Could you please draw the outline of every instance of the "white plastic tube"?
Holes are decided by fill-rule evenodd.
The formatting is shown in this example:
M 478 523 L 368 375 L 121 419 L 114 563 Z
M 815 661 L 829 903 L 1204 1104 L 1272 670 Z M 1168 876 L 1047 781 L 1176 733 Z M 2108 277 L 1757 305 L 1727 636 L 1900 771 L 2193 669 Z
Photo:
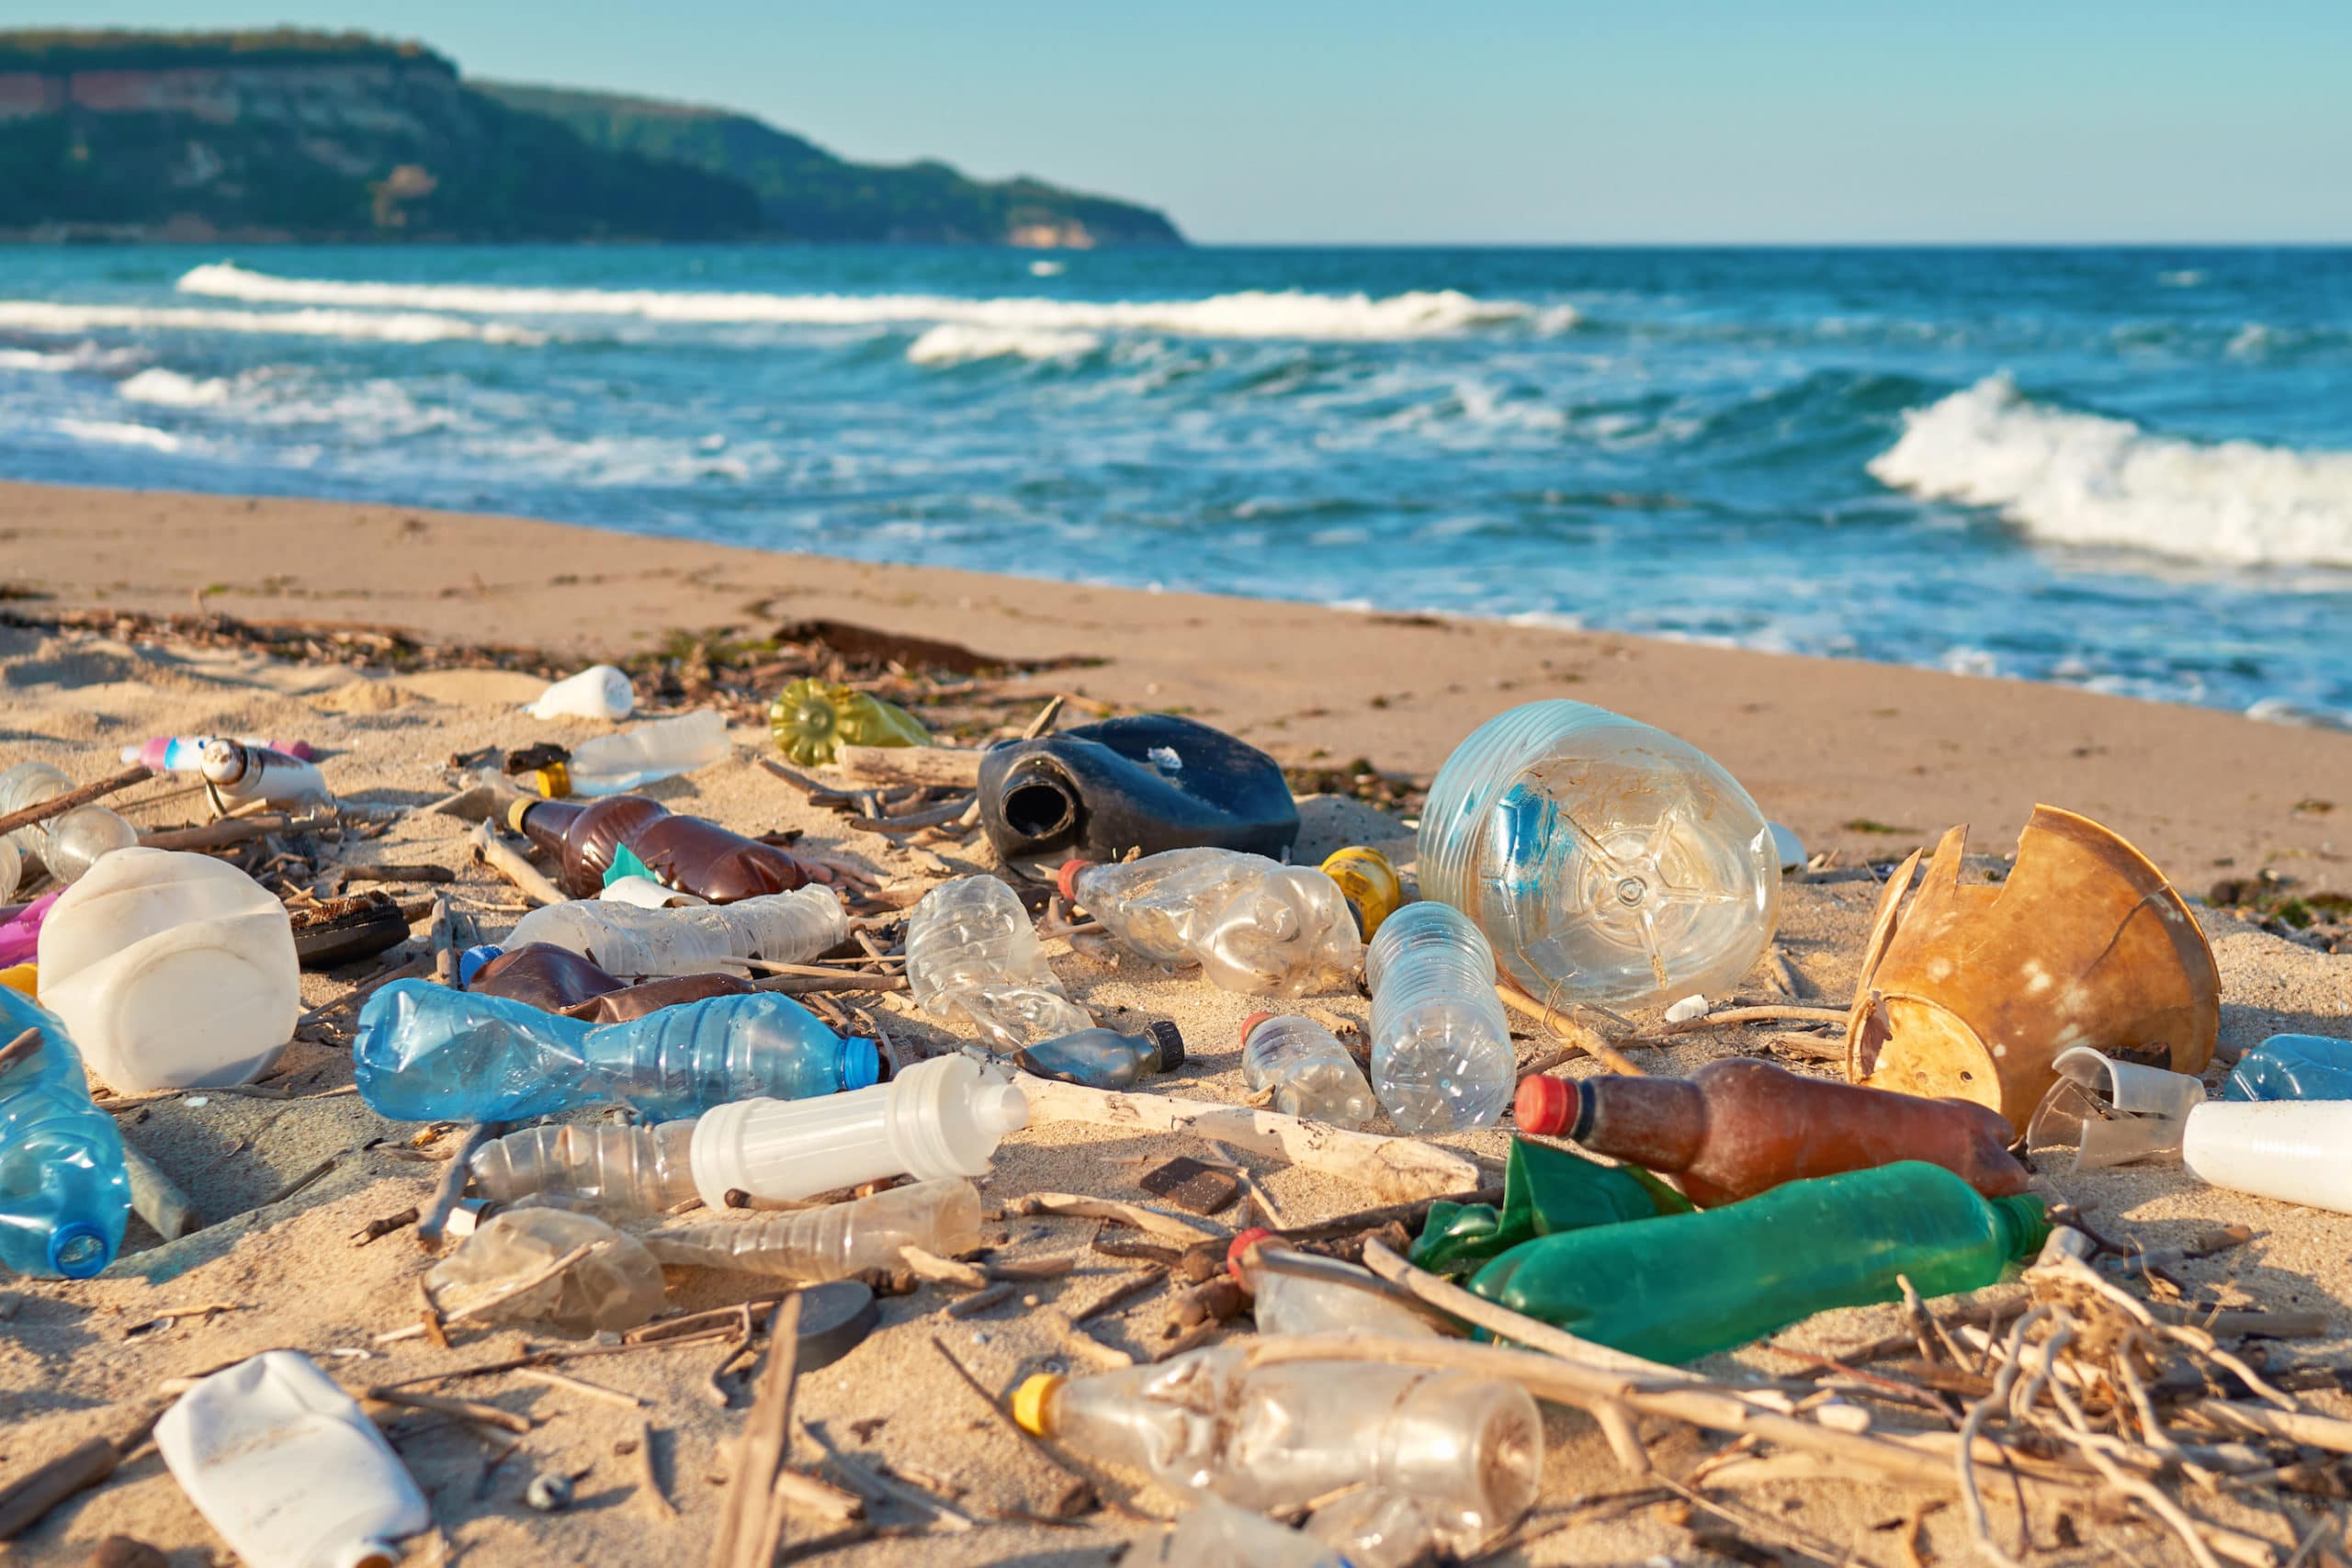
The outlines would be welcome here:
M 2183 1162 L 2189 1174 L 2209 1184 L 2257 1196 L 2342 1213 L 2352 1213 L 2352 1160 L 2346 1156 L 2352 1144 L 2352 1100 L 2263 1102 L 2208 1101 L 2188 1112 L 2182 1145 Z
M 597 664 L 548 686 L 528 710 L 533 717 L 543 720 L 564 716 L 610 720 L 625 719 L 633 710 L 633 690 L 627 674 L 610 664 Z

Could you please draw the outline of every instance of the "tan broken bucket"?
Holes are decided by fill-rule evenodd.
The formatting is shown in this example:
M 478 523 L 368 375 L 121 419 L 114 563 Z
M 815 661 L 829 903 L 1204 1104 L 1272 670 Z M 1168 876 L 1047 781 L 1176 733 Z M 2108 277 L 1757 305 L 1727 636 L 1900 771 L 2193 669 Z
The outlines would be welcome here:
M 1999 1110 L 2019 1134 L 2056 1077 L 2053 1058 L 2074 1046 L 2087 1046 L 2109 1057 L 2196 1075 L 2209 1064 L 2218 1037 L 2219 978 L 2210 947 L 2185 901 L 2144 855 L 2108 829 L 2075 813 L 2039 805 L 2020 839 L 2016 861 L 2004 882 L 1962 886 L 1959 880 L 1968 829 L 1957 826 L 1943 835 L 1916 896 L 1903 901 L 1920 855 L 1916 851 L 1888 880 L 1877 909 L 1849 1024 L 1848 1073 L 1852 1081 L 1910 1094 L 1963 1099 Z

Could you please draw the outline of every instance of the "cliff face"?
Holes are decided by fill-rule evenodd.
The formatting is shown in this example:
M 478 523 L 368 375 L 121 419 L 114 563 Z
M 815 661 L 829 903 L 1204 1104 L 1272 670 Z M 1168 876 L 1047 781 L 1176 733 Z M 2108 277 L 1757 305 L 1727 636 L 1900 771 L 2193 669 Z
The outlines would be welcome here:
M 978 183 L 939 163 L 888 169 L 853 164 L 748 117 L 603 95 L 464 82 L 450 61 L 426 49 L 351 35 L 284 32 L 199 35 L 0 31 L 0 239 L 446 240 L 722 239 L 766 236 L 812 240 L 1071 244 L 1182 243 L 1171 223 L 1149 209 L 1030 181 Z

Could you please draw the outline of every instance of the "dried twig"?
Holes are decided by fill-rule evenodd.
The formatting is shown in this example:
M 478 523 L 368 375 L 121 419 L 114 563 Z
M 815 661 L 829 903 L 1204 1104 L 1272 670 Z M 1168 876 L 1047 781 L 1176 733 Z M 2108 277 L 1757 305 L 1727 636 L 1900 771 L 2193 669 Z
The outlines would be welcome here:
M 469 835 L 477 861 L 500 874 L 528 900 L 544 906 L 566 902 L 566 895 L 491 826 L 487 818 L 476 823 Z
M 1498 983 L 1497 995 L 1507 1008 L 1536 1021 L 1566 1043 L 1565 1049 L 1530 1064 L 1521 1076 L 1544 1072 L 1578 1055 L 1589 1055 L 1620 1075 L 1641 1077 L 1645 1072 L 1594 1030 L 1561 1013 L 1526 993 L 1513 983 Z
M 45 821 L 153 776 L 153 771 L 142 764 L 135 764 L 114 775 L 76 788 L 0 818 L 0 837 L 5 837 L 22 828 Z
M 487 1122 L 471 1125 L 444 1171 L 433 1197 L 416 1224 L 418 1246 L 428 1253 L 439 1250 L 447 1220 L 460 1201 L 468 1182 L 471 1157 L 488 1142 L 503 1133 L 503 1122 Z
M 786 1507 L 775 1483 L 788 1450 L 793 1384 L 796 1378 L 801 1298 L 797 1292 L 781 1301 L 771 1322 L 768 1364 L 760 1378 L 759 1390 L 735 1453 L 733 1472 L 708 1562 L 711 1568 L 764 1568 L 774 1561 L 782 1536 Z

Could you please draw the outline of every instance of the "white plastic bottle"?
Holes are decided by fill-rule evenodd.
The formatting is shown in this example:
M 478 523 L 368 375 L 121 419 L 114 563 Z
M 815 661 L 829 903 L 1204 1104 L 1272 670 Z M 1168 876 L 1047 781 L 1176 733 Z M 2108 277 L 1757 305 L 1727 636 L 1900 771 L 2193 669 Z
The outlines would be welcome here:
M 627 673 L 609 664 L 596 664 L 548 686 L 528 710 L 536 719 L 548 720 L 562 716 L 616 721 L 628 717 L 633 708 L 634 693 Z
M 1495 1124 L 1513 1099 L 1516 1057 L 1496 987 L 1493 954 L 1483 936 L 1459 910 L 1424 899 L 1408 907 L 1385 921 L 1367 955 L 1364 973 L 1372 992 L 1373 1086 L 1396 1125 L 1407 1134 L 1438 1134 Z
M 263 748 L 223 738 L 207 739 L 202 755 L 202 772 L 206 780 L 227 800 L 240 805 L 260 800 L 275 806 L 303 807 L 332 804 L 334 797 L 316 764 Z
M 978 1191 L 967 1180 L 954 1179 L 907 1184 L 856 1200 L 795 1213 L 670 1225 L 639 1234 L 648 1251 L 662 1265 L 741 1270 L 802 1283 L 816 1283 L 896 1265 L 902 1248 L 911 1245 L 935 1256 L 953 1257 L 981 1246 Z
M 1251 1091 L 1273 1090 L 1273 1108 L 1284 1114 L 1359 1130 L 1371 1125 L 1379 1109 L 1371 1087 L 1351 1055 L 1329 1030 L 1306 1017 L 1259 1012 L 1245 1020 L 1241 1029 L 1245 1081 Z
M 1261 1265 L 1263 1253 L 1282 1251 L 1278 1239 L 1263 1227 L 1250 1227 L 1235 1235 L 1227 1249 L 1227 1270 L 1252 1298 L 1252 1316 L 1261 1333 L 1295 1336 L 1357 1332 L 1402 1338 L 1435 1337 L 1436 1330 L 1418 1313 L 1375 1292 L 1333 1281 L 1278 1271 Z
M 1630 1008 L 1731 993 L 1770 942 L 1778 914 L 1781 852 L 1755 803 L 1725 769 L 1688 743 L 1652 727 L 1589 705 L 1552 699 L 1510 708 L 1464 739 L 1434 779 L 1419 826 L 1419 867 L 1423 898 L 1449 904 L 1473 918 L 1510 975 L 1538 998 Z
M 120 850 L 139 845 L 139 830 L 120 815 L 96 803 L 77 807 L 45 824 L 48 833 L 43 852 L 44 863 L 56 881 L 68 885 L 80 881 L 101 858 Z
M 1091 1028 L 1093 1020 L 1069 998 L 1048 964 L 1027 912 L 1011 886 L 992 876 L 967 876 L 943 883 L 925 895 L 909 918 L 906 935 L 907 974 L 911 998 L 935 1018 L 960 1015 L 976 1026 L 993 1048 L 1003 1052 Z
M 40 927 L 38 949 L 41 1001 L 62 1020 L 96 1076 L 122 1093 L 247 1082 L 266 1069 L 288 1043 L 301 1011 L 299 966 L 286 907 L 236 867 L 205 855 L 137 847 L 110 852 L 60 897 Z
M 675 717 L 647 722 L 617 734 L 596 737 L 573 750 L 566 768 L 572 795 L 594 796 L 625 793 L 653 782 L 696 770 L 725 759 L 729 753 L 725 716 L 714 710 L 703 710 Z
M 175 1481 L 247 1568 L 394 1568 L 401 1557 L 393 1541 L 431 1528 L 431 1511 L 407 1469 L 350 1396 L 305 1356 L 289 1350 L 271 1350 L 208 1376 L 180 1398 L 155 1426 L 154 1442 Z
M 1001 1138 L 1026 1124 L 1027 1106 L 1021 1090 L 997 1071 L 958 1055 L 933 1058 L 911 1066 L 888 1083 L 853 1091 L 790 1101 L 759 1099 L 721 1105 L 700 1117 L 691 1142 L 691 1165 L 696 1188 L 707 1207 L 723 1209 L 730 1190 L 770 1200 L 800 1199 L 887 1177 L 909 1175 L 923 1180 L 985 1176 Z
M 1025 1430 L 1063 1441 L 1093 1460 L 1141 1470 L 1175 1491 L 1209 1494 L 1257 1512 L 1298 1508 L 1346 1487 L 1410 1498 L 1423 1508 L 1442 1546 L 1457 1552 L 1470 1551 L 1524 1516 L 1540 1484 L 1544 1429 L 1532 1398 L 1517 1384 L 1463 1373 L 1367 1362 L 1274 1364 L 1250 1369 L 1246 1349 L 1219 1347 L 1192 1351 L 1159 1362 L 1079 1379 L 1045 1374 L 1030 1378 L 1013 1394 L 1013 1415 Z
M 1261 856 L 1216 848 L 1198 847 L 1169 851 L 1121 864 L 1068 862 L 1060 873 L 1060 892 L 1100 921 L 1120 942 L 1151 961 L 1172 965 L 1197 964 L 1209 982 L 1226 989 L 1292 997 L 1344 984 L 1351 978 L 1363 953 L 1354 917 L 1338 883 L 1318 868 L 1284 865 Z
M 548 943 L 587 957 L 613 975 L 626 976 L 697 974 L 718 969 L 741 970 L 740 960 L 754 957 L 779 963 L 802 963 L 830 950 L 849 937 L 847 919 L 839 897 L 827 887 L 813 886 L 724 905 L 680 908 L 645 908 L 618 901 L 572 900 L 535 909 L 523 917 L 502 944 L 510 951 L 534 942 Z
M 2352 1212 L 2352 1101 L 2318 1100 L 2267 1102 L 2207 1101 L 2188 1111 L 2181 1144 L 2182 1159 L 2188 1173 L 2209 1184 L 2261 1197 L 2342 1213 Z

